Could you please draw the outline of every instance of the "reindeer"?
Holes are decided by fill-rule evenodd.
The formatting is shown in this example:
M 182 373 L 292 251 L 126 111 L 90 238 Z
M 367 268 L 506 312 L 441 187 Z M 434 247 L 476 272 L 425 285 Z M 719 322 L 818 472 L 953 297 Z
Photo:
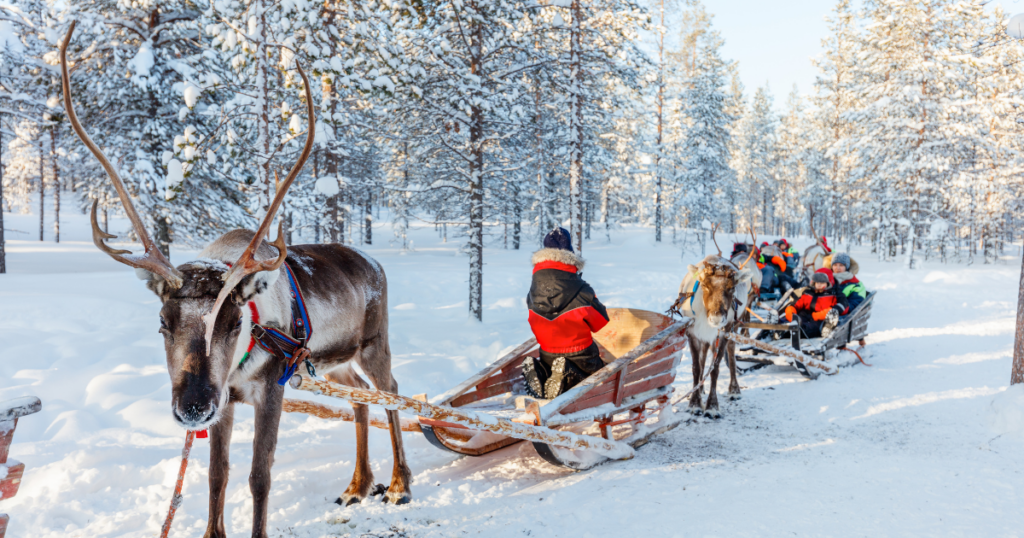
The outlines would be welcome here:
M 728 395 L 731 400 L 740 399 L 741 393 L 737 377 L 734 342 L 721 338 L 719 334 L 735 331 L 742 320 L 750 319 L 746 311 L 756 298 L 761 280 L 761 274 L 754 265 L 748 265 L 756 250 L 756 239 L 751 228 L 754 244 L 748 253 L 738 253 L 732 260 L 724 258 L 715 238 L 716 226 L 712 230 L 712 238 L 718 251 L 718 255 L 709 255 L 696 266 L 689 265 L 673 310 L 693 318 L 694 323 L 687 329 L 695 387 L 702 385 L 694 391 L 690 399 L 689 409 L 692 414 L 704 414 L 712 418 L 719 418 L 721 414 L 718 407 L 717 386 L 720 361 L 726 353 L 731 374 Z M 703 390 L 702 376 L 711 349 L 715 349 L 710 374 L 710 388 L 706 403 L 702 406 Z
M 333 381 L 364 389 L 369 385 L 352 369 L 357 363 L 378 390 L 399 391 L 392 373 L 388 334 L 387 280 L 379 263 L 358 251 L 339 244 L 285 246 L 280 223 L 277 238 L 271 245 L 263 240 L 287 191 L 309 156 L 314 138 L 314 106 L 306 73 L 295 63 L 305 89 L 308 129 L 302 153 L 282 183 L 256 232 L 238 228 L 221 236 L 203 250 L 199 259 L 173 267 L 150 238 L 116 170 L 79 123 L 71 100 L 66 51 L 76 24 L 72 23 L 59 51 L 65 109 L 74 131 L 107 172 L 145 251 L 141 256 L 107 246 L 104 241 L 115 236 L 101 232 L 96 219 L 97 203 L 92 206 L 91 219 L 94 245 L 118 262 L 131 266 L 161 300 L 160 325 L 172 387 L 172 416 L 187 430 L 210 430 L 209 517 L 205 537 L 225 537 L 224 513 L 234 406 L 239 401 L 253 404 L 255 411 L 255 434 L 249 485 L 254 500 L 252 537 L 265 537 L 271 473 L 281 414 L 284 389 L 282 384 L 298 364 L 306 363 Z M 374 485 L 367 448 L 368 412 L 366 405 L 353 404 L 357 442 L 356 463 L 352 481 L 336 502 L 349 505 L 385 488 Z M 391 485 L 385 492 L 385 500 L 396 504 L 409 503 L 411 474 L 404 455 L 398 411 L 387 410 L 394 460 Z M 299 343 L 288 356 L 284 339 L 267 341 L 267 334 L 277 332 Z M 296 309 L 296 296 L 304 300 L 305 310 Z

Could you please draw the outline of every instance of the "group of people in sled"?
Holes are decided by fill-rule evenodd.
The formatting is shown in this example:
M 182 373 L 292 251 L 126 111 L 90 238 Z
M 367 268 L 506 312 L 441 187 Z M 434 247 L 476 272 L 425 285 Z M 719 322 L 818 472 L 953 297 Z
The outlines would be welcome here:
M 533 273 L 531 286 L 527 299 L 530 326 L 540 347 L 539 360 L 528 356 L 523 362 L 523 373 L 527 391 L 531 396 L 542 399 L 552 399 L 602 368 L 604 363 L 592 334 L 602 329 L 609 321 L 607 310 L 599 300 L 593 288 L 581 278 L 585 261 L 574 252 L 570 234 L 563 228 L 557 228 L 544 237 L 543 248 L 532 255 Z M 794 276 L 801 255 L 783 238 L 771 244 L 763 243 L 758 249 L 757 264 L 762 273 L 762 292 L 778 287 L 793 290 L 777 308 L 790 321 L 797 321 L 805 338 L 828 337 L 867 296 L 867 291 L 857 278 L 858 266 L 847 253 L 832 253 L 822 238 L 826 254 L 822 267 L 814 272 L 804 286 L 799 282 L 806 275 Z M 732 255 L 742 252 L 748 253 L 752 245 L 737 242 Z

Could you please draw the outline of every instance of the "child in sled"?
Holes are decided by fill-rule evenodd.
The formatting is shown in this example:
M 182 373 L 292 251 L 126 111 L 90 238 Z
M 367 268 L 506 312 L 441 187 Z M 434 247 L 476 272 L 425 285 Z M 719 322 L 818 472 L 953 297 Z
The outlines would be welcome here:
M 527 298 L 530 326 L 540 346 L 540 360 L 528 356 L 523 363 L 523 371 L 528 393 L 537 398 L 552 399 L 605 366 L 592 335 L 607 324 L 609 319 L 606 309 L 597 298 L 593 288 L 580 277 L 585 261 L 574 253 L 569 233 L 563 228 L 557 228 L 544 237 L 544 248 L 532 255 L 533 271 L 532 285 Z
M 834 279 L 831 269 L 821 268 L 811 276 L 810 286 L 804 290 L 802 294 L 796 302 L 785 309 L 785 314 L 788 321 L 793 321 L 795 316 L 798 319 L 802 335 L 807 338 L 821 337 L 826 338 L 831 335 L 838 324 L 841 315 L 845 315 L 849 310 L 845 297 L 838 290 L 834 284 Z
M 836 253 L 831 256 L 830 263 L 838 291 L 846 298 L 850 312 L 854 310 L 867 298 L 867 293 L 866 289 L 856 276 L 858 269 L 856 262 L 846 253 Z

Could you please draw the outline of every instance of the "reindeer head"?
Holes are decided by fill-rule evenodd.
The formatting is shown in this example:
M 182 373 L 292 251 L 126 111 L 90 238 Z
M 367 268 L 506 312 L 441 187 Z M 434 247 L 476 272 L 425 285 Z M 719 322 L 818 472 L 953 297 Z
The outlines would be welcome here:
M 300 66 L 296 66 L 304 84 L 309 126 L 303 151 L 286 178 L 280 185 L 263 221 L 255 233 L 239 230 L 226 234 L 244 234 L 246 238 L 235 238 L 242 242 L 249 240 L 248 246 L 232 266 L 213 260 L 197 260 L 174 268 L 151 240 L 116 170 L 79 123 L 71 100 L 66 51 L 75 27 L 73 21 L 60 49 L 63 95 L 68 118 L 77 135 L 101 164 L 110 178 L 145 252 L 141 255 L 132 255 L 130 251 L 113 249 L 103 242 L 113 236 L 100 230 L 96 219 L 97 201 L 92 206 L 91 218 L 94 244 L 117 261 L 136 268 L 137 273 L 161 299 L 160 332 L 164 336 L 167 362 L 172 384 L 172 411 L 176 420 L 187 429 L 204 429 L 215 422 L 228 396 L 228 377 L 231 371 L 240 333 L 250 327 L 240 307 L 272 285 L 287 255 L 281 223 L 273 251 L 263 240 L 288 189 L 309 156 L 314 138 L 314 110 L 309 81 Z
M 739 277 L 738 269 L 730 263 L 723 260 L 719 263 L 709 263 L 705 259 L 705 266 L 699 271 L 698 276 L 701 286 L 703 303 L 707 313 L 708 324 L 716 328 L 722 328 L 730 321 L 729 311 L 735 303 L 735 292 Z

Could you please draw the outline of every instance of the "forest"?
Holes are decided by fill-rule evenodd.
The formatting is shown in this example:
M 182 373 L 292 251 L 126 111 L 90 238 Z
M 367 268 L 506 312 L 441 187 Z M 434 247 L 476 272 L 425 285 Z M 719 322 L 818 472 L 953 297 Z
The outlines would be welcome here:
M 829 34 L 814 62 L 819 74 L 813 88 L 792 88 L 780 104 L 768 86 L 748 90 L 739 80 L 743 66 L 722 56 L 723 39 L 699 0 L 367 0 L 363 2 L 288 0 L 92 0 L 86 1 L 16 0 L 0 3 L 0 205 L 5 212 L 39 212 L 38 237 L 60 241 L 60 210 L 84 212 L 97 202 L 102 226 L 121 209 L 108 177 L 72 132 L 62 104 L 58 47 L 73 19 L 79 25 L 69 48 L 73 101 L 84 126 L 119 169 L 160 249 L 199 246 L 231 228 L 256 226 L 274 195 L 276 175 L 292 167 L 306 138 L 307 121 L 297 64 L 309 71 L 315 103 L 315 152 L 287 197 L 282 215 L 288 240 L 371 244 L 383 242 L 414 250 L 406 231 L 413 225 L 431 225 L 445 241 L 458 242 L 469 261 L 469 314 L 480 320 L 485 248 L 528 249 L 556 225 L 569 227 L 577 245 L 610 238 L 625 226 L 645 226 L 655 242 L 673 242 L 684 254 L 708 251 L 712 225 L 733 234 L 807 235 L 812 227 L 831 242 L 869 245 L 877 260 L 914 268 L 920 258 L 971 264 L 993 262 L 1014 239 L 1021 202 L 1022 44 L 1006 34 L 1007 15 L 997 7 L 946 0 L 840 0 L 828 16 Z M 0 272 L 4 272 L 3 227 L 0 221 Z

